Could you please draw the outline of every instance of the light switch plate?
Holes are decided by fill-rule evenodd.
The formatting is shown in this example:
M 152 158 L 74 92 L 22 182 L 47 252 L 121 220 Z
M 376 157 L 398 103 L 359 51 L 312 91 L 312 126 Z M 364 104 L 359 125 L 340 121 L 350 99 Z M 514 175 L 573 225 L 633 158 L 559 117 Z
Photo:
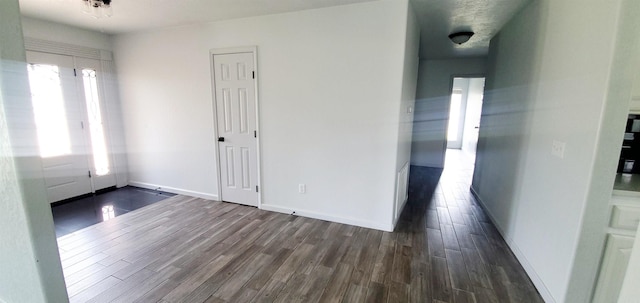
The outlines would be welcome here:
M 564 158 L 565 149 L 566 147 L 566 143 L 561 141 L 555 140 L 554 140 L 552 144 L 551 154 L 555 156 L 562 159 Z

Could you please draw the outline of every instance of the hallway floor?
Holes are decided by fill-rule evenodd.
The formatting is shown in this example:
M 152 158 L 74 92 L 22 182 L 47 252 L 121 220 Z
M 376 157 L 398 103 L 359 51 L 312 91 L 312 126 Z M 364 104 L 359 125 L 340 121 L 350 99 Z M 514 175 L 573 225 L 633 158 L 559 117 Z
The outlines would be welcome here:
M 526 273 L 497 230 L 469 190 L 473 174 L 474 156 L 460 150 L 450 149 L 446 153 L 445 168 L 440 176 L 440 169 L 411 166 L 409 202 L 403 216 L 405 224 L 400 225 L 412 229 L 426 227 L 424 236 L 426 237 L 429 266 L 433 274 L 441 270 L 446 272 L 442 274 L 443 293 L 451 290 L 455 302 L 544 302 L 528 277 Z M 425 214 L 423 219 L 418 214 Z M 447 298 L 444 294 L 440 298 Z
M 461 154 L 448 153 L 446 170 L 421 167 L 411 167 L 410 198 L 394 233 L 260 210 L 256 208 L 183 196 L 178 195 L 59 238 L 59 245 L 66 283 L 71 302 L 398 302 L 543 302 L 524 271 L 496 230 L 469 193 L 470 170 Z

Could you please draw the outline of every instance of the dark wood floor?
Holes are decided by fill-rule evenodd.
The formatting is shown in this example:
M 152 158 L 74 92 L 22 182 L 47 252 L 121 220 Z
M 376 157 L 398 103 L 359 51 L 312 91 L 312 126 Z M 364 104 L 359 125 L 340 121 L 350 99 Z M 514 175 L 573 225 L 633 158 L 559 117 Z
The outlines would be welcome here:
M 395 232 L 391 233 L 317 220 L 264 211 L 249 207 L 182 196 L 176 196 L 58 239 L 65 278 L 71 302 L 397 302 L 543 302 L 524 271 L 494 227 L 470 195 L 468 171 L 449 169 L 440 178 L 440 170 L 412 166 L 410 199 Z

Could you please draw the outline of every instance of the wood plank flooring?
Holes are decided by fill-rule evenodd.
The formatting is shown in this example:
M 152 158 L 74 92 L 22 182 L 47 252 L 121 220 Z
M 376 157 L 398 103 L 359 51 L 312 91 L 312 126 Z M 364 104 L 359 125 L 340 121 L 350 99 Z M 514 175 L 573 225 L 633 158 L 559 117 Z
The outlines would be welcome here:
M 440 171 L 435 169 L 411 167 L 410 198 L 395 232 L 391 233 L 318 220 L 264 211 L 255 208 L 182 196 L 176 196 L 58 239 L 70 302 L 399 302 L 543 302 L 524 271 L 495 228 L 469 193 L 469 172 L 464 170 L 446 170 L 440 179 Z

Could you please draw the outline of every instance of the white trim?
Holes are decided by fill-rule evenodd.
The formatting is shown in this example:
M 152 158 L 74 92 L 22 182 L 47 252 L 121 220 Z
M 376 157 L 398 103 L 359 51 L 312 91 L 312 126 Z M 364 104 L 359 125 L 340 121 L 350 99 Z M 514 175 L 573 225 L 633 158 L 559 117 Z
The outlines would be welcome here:
M 396 179 L 395 194 L 396 196 L 394 200 L 392 214 L 393 212 L 393 217 L 392 224 L 394 230 L 408 200 L 409 181 L 410 167 L 410 163 L 406 162 L 396 174 L 397 178 Z
M 112 61 L 112 53 L 107 50 L 103 50 L 87 47 L 65 43 L 55 41 L 51 41 L 27 37 L 24 37 L 25 50 L 35 51 L 79 57 L 107 61 Z
M 416 163 L 410 162 L 410 165 L 415 166 L 423 167 L 427 167 L 434 168 L 443 169 L 444 167 L 443 163 L 431 163 L 433 162 L 425 163 Z M 446 153 L 446 149 L 445 147 L 445 151 Z M 444 160 L 444 155 L 443 158 Z
M 399 214 L 396 216 L 395 217 L 393 221 L 393 226 L 391 231 L 394 231 L 398 221 L 400 217 L 400 216 L 404 210 L 405 207 L 408 201 L 408 196 L 407 196 L 402 203 L 402 205 L 400 209 Z
M 240 46 L 240 47 L 218 48 L 210 49 L 210 55 L 235 54 L 233 53 L 246 53 L 250 52 L 256 54 L 257 54 L 257 46 Z
M 214 138 L 218 138 L 218 127 L 216 111 L 215 74 L 214 75 L 215 69 L 213 58 L 214 55 L 241 53 L 253 53 L 255 78 L 254 81 L 255 107 L 256 130 L 257 134 L 256 143 L 256 147 L 257 179 L 256 184 L 259 188 L 257 200 L 257 207 L 261 209 L 262 201 L 262 197 L 263 189 L 262 184 L 261 145 L 260 112 L 258 86 L 259 74 L 257 58 L 257 46 L 246 46 L 242 47 L 235 47 L 210 49 L 209 56 L 210 60 L 211 84 L 212 103 L 214 123 Z M 216 141 L 215 153 L 214 151 L 216 163 L 218 184 L 218 190 L 221 197 L 222 187 L 220 165 L 220 158 L 218 145 Z
M 507 244 L 525 270 L 531 280 L 545 302 L 553 303 L 557 302 L 543 281 L 531 265 L 526 257 L 519 248 L 517 244 L 510 237 L 506 237 L 503 229 L 497 223 L 492 213 L 488 211 L 486 205 L 479 196 L 472 186 L 470 189 L 473 196 L 478 201 L 484 212 L 489 218 L 498 231 L 505 240 Z
M 386 224 L 375 222 L 367 221 L 351 218 L 339 217 L 326 214 L 303 210 L 297 209 L 292 209 L 275 205 L 262 204 L 260 209 L 270 211 L 293 215 L 292 214 L 300 216 L 316 219 L 351 225 L 357 226 L 389 232 L 393 232 L 393 226 Z
M 218 195 L 194 191 L 183 189 L 165 186 L 154 184 L 142 182 L 134 181 L 129 181 L 129 185 L 147 189 L 159 190 L 171 193 L 189 196 L 210 200 L 219 201 Z

